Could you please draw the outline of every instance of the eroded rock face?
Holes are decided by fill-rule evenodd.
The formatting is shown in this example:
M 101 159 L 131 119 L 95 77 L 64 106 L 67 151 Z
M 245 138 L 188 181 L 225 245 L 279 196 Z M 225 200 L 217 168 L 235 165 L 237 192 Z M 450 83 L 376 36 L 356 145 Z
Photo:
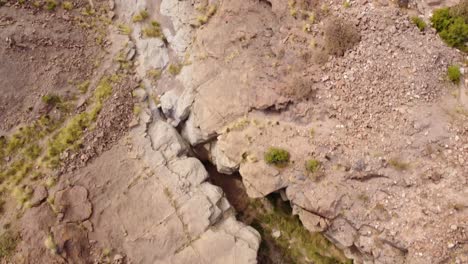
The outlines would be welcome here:
M 92 212 L 92 207 L 91 203 L 88 199 L 88 190 L 81 186 L 74 186 L 61 191 L 55 192 L 54 204 L 59 212 L 63 214 L 63 222 L 81 222 L 87 219 L 91 216 Z
M 359 263 L 418 263 L 439 262 L 446 258 L 459 258 L 465 246 L 453 246 L 466 238 L 466 209 L 459 210 L 449 205 L 461 201 L 465 208 L 467 164 L 466 117 L 459 115 L 454 119 L 444 111 L 463 101 L 464 93 L 455 100 L 447 94 L 448 83 L 443 80 L 447 66 L 464 60 L 458 52 L 445 46 L 431 29 L 422 34 L 410 21 L 410 16 L 387 1 L 372 3 L 364 1 L 353 2 L 345 13 L 341 3 L 330 4 L 331 13 L 356 26 L 361 36 L 360 42 L 336 58 L 309 46 L 312 41 L 319 47 L 324 44 L 321 38 L 323 14 L 317 14 L 318 23 L 304 26 L 310 22 L 300 16 L 291 17 L 292 8 L 282 1 L 225 1 L 218 6 L 216 15 L 196 32 L 197 38 L 188 47 L 192 60 L 178 78 L 185 89 L 169 92 L 162 105 L 163 112 L 182 130 L 182 136 L 192 145 L 203 145 L 219 172 L 230 174 L 239 170 L 250 197 L 261 197 L 285 187 L 288 199 L 301 210 L 296 210 L 305 226 L 314 231 L 322 231 Z M 280 168 L 264 163 L 264 153 L 271 145 L 289 150 L 292 158 L 288 167 Z M 311 173 L 306 170 L 305 165 L 312 158 L 322 163 L 318 171 Z M 194 96 L 181 109 L 177 98 L 186 90 Z M 462 230 L 451 230 L 449 225 L 464 226 Z M 183 110 L 184 115 L 176 114 L 178 108 Z M 226 32 L 236 32 L 226 37 Z

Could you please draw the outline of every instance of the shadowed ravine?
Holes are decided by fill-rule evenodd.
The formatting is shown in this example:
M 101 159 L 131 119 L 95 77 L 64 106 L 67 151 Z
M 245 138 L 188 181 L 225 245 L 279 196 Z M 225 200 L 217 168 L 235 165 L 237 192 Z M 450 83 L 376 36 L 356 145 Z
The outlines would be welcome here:
M 230 175 L 219 173 L 211 163 L 205 162 L 204 164 L 209 174 L 211 183 L 222 188 L 227 198 L 236 211 L 238 220 L 255 228 L 261 235 L 262 239 L 257 259 L 259 264 L 302 263 L 352 263 L 352 261 L 345 258 L 342 252 L 332 244 L 320 233 L 310 233 L 302 224 L 298 217 L 292 214 L 292 210 L 289 201 L 284 201 L 279 192 L 272 193 L 265 198 L 255 199 L 249 198 L 245 190 L 241 176 L 237 173 Z

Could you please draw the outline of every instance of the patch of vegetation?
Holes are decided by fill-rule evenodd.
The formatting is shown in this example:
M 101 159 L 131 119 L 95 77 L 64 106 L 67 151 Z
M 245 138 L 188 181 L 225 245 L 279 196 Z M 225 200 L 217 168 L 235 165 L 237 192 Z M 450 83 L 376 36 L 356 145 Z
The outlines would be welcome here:
M 42 102 L 50 106 L 54 106 L 62 102 L 61 97 L 55 94 L 48 94 L 43 96 L 42 95 L 41 101 L 42 99 Z
M 149 78 L 156 81 L 157 80 L 161 77 L 162 73 L 163 72 L 159 69 L 151 69 L 149 70 L 148 70 L 146 74 L 148 77 Z
M 352 7 L 351 6 L 351 2 L 349 0 L 345 0 L 343 3 L 343 7 L 346 8 Z
M 33 160 L 40 156 L 42 150 L 38 144 L 34 143 L 33 144 L 27 147 L 24 151 L 24 155 L 30 159 Z
M 409 169 L 409 163 L 404 162 L 396 158 L 393 158 L 388 161 L 389 165 L 390 165 L 397 170 L 402 171 Z
M 460 67 L 457 65 L 452 65 L 448 67 L 447 72 L 447 76 L 450 81 L 455 84 L 457 84 L 460 82 L 461 74 Z
M 346 51 L 350 49 L 356 44 L 360 41 L 360 35 L 358 30 L 352 23 L 348 23 L 342 19 L 338 18 L 331 18 L 326 20 L 324 24 L 324 33 L 325 47 L 328 53 L 332 55 L 339 56 L 343 56 Z
M 423 19 L 417 16 L 413 16 L 412 18 L 411 16 L 411 22 L 417 26 L 420 31 L 424 31 L 426 29 L 427 25 Z
M 199 9 L 199 11 L 203 13 L 202 15 L 197 16 L 197 20 L 200 26 L 207 23 L 211 17 L 215 14 L 217 10 L 217 6 L 215 5 L 209 5 Z
M 290 158 L 290 155 L 288 151 L 284 149 L 272 147 L 270 147 L 265 154 L 264 157 L 266 163 L 274 165 L 278 167 L 282 167 L 286 166 L 289 162 Z
M 132 30 L 130 26 L 123 24 L 119 24 L 118 27 L 118 32 L 123 35 L 130 35 L 132 32 Z
M 311 173 L 314 173 L 318 171 L 321 165 L 321 162 L 315 159 L 311 159 L 307 161 L 305 166 L 307 171 Z
M 260 200 L 253 200 L 249 205 L 248 210 L 255 210 L 254 217 L 252 224 L 260 233 L 263 241 L 268 243 L 263 244 L 261 251 L 268 251 L 271 249 L 288 263 L 312 263 L 323 264 L 352 263 L 352 261 L 347 259 L 332 243 L 319 233 L 311 233 L 303 226 L 298 216 L 292 214 L 292 210 L 288 204 L 281 201 L 281 198 L 274 195 L 269 195 L 268 200 L 264 199 L 262 203 Z M 273 232 L 279 232 L 279 237 L 273 237 Z M 266 207 L 265 203 L 270 204 Z
M 99 83 L 94 92 L 94 98 L 96 102 L 100 102 L 101 103 L 112 94 L 112 86 L 109 79 L 107 78 L 103 78 Z
M 10 231 L 7 231 L 0 235 L 0 259 L 6 258 L 12 254 L 16 248 L 18 241 L 18 236 Z
M 32 196 L 33 192 L 33 190 L 32 188 L 28 186 L 23 186 L 25 187 L 14 187 L 12 191 L 12 195 L 16 200 L 19 204 L 23 205 L 27 203 Z
M 136 22 L 140 22 L 143 21 L 149 17 L 149 15 L 148 11 L 144 10 L 141 10 L 139 13 L 134 15 L 132 19 L 132 21 L 136 23 Z
M 465 45 L 468 41 L 468 1 L 461 1 L 459 5 L 448 8 L 443 8 L 435 10 L 431 19 L 432 24 L 441 37 L 449 46 L 457 48 L 465 52 L 468 52 L 468 47 Z
M 163 35 L 161 26 L 159 22 L 155 21 L 151 21 L 150 25 L 142 29 L 143 36 L 149 38 L 160 38 L 164 40 L 165 40 L 165 36 Z
M 90 84 L 90 81 L 88 80 L 85 81 L 77 85 L 77 89 L 83 94 L 87 92 Z
M 74 6 L 72 2 L 70 1 L 66 1 L 62 2 L 62 8 L 68 11 L 72 10 Z
M 42 6 L 42 2 L 40 1 L 33 1 L 32 4 L 35 8 L 40 8 Z
M 174 75 L 174 76 L 179 74 L 182 68 L 182 65 L 177 63 L 178 64 L 171 64 L 168 66 L 168 70 L 170 74 Z
M 45 4 L 46 2 L 45 8 L 50 11 L 56 10 L 55 9 L 57 6 L 57 2 L 54 0 L 46 0 Z
M 67 124 L 61 129 L 58 132 L 48 143 L 45 160 L 51 168 L 56 168 L 59 164 L 59 155 L 68 149 L 76 150 L 81 144 L 81 139 L 85 129 L 89 127 L 92 122 L 96 120 L 97 116 L 101 110 L 103 102 L 112 94 L 112 86 L 108 77 L 104 77 L 99 83 L 95 90 L 93 95 L 94 105 L 89 111 L 78 114 L 71 118 Z

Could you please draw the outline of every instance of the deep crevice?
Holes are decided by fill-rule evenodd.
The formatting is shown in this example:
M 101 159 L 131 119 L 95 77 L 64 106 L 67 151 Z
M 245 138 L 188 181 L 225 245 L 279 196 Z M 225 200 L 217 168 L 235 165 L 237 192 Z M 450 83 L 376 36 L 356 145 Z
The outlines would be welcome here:
M 302 224 L 298 216 L 292 214 L 293 210 L 289 201 L 284 201 L 279 191 L 268 195 L 264 198 L 254 199 L 248 197 L 240 174 L 236 173 L 229 175 L 219 173 L 214 165 L 209 162 L 206 155 L 201 155 L 200 159 L 204 164 L 209 174 L 209 182 L 223 189 L 226 197 L 235 210 L 237 219 L 245 224 L 254 227 L 261 235 L 262 239 L 257 258 L 258 264 L 315 263 L 351 263 L 335 246 L 320 233 L 310 233 Z

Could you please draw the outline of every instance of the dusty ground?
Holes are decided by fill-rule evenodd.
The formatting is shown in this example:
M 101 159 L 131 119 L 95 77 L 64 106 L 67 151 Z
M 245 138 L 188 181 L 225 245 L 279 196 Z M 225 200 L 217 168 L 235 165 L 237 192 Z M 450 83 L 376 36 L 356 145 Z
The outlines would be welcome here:
M 0 117 L 2 121 L 0 125 L 1 131 L 5 132 L 17 125 L 33 121 L 42 109 L 41 96 L 51 93 L 70 98 L 77 92 L 76 85 L 90 79 L 95 66 L 97 56 L 100 52 L 100 47 L 94 40 L 94 36 L 75 22 L 69 12 L 62 10 L 52 12 L 32 7 L 28 1 L 25 5 L 5 5 L 0 10 L 0 33 L 2 37 L 2 44 L 0 48 L 0 59 L 2 63 L 0 70 L 1 77 L 0 84 L 2 92 L 0 99 Z

